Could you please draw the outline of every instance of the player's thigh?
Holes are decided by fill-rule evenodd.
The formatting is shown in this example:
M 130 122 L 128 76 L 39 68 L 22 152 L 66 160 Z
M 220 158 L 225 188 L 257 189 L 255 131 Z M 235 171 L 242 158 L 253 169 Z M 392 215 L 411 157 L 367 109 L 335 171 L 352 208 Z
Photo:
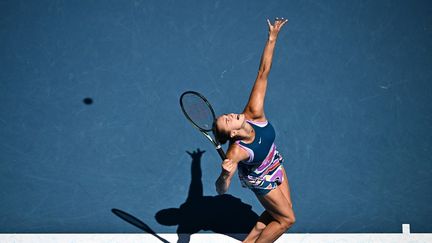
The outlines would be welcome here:
M 263 196 L 258 196 L 258 199 L 263 206 L 269 213 L 272 217 L 279 221 L 294 220 L 295 215 L 290 205 L 290 203 L 282 192 L 281 188 L 277 187 L 265 195 Z
M 283 194 L 289 203 L 292 208 L 292 202 L 291 197 L 289 184 L 285 169 L 283 168 L 285 167 L 281 167 L 282 169 L 283 176 L 283 180 L 281 184 L 278 186 L 281 190 Z

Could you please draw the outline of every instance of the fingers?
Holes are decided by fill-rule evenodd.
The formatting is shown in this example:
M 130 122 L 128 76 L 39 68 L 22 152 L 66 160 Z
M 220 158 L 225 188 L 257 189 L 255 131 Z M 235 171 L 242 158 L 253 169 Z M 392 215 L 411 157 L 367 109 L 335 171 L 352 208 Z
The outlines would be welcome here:
M 189 154 L 191 156 L 197 155 L 197 154 L 201 155 L 205 153 L 206 151 L 205 150 L 201 151 L 198 147 L 197 150 L 192 152 L 186 151 L 188 155 Z
M 275 20 L 275 25 L 282 25 L 287 22 L 287 19 L 282 18 L 278 18 L 278 16 Z
M 234 164 L 232 160 L 230 159 L 225 159 L 222 164 L 223 171 L 224 170 L 228 172 L 232 172 L 234 168 Z
M 269 19 L 267 19 L 267 21 L 269 28 L 276 27 L 276 28 L 280 28 L 289 21 L 287 20 L 289 19 L 287 19 L 276 17 L 273 26 L 271 23 Z
M 232 164 L 232 160 L 230 159 L 225 159 L 222 164 L 223 167 L 230 167 Z
M 284 19 L 281 24 L 280 27 L 281 27 L 288 22 L 288 19 Z
M 197 153 L 201 153 L 202 154 L 206 152 L 205 150 L 201 151 L 198 147 L 197 149 Z
M 272 25 L 270 21 L 267 18 L 268 26 L 269 24 L 269 29 L 270 33 L 276 33 L 276 34 L 280 31 L 284 24 L 285 25 L 288 21 L 288 19 L 287 19 L 276 17 L 275 20 L 274 24 Z

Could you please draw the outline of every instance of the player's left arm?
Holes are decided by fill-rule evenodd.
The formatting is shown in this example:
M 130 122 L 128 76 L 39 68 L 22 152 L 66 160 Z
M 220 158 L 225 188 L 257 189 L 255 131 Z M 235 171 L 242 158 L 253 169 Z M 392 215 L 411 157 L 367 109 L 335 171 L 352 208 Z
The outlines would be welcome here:
M 267 85 L 267 82 L 271 67 L 272 63 L 273 55 L 278 35 L 282 27 L 287 23 L 288 19 L 276 19 L 273 25 L 268 19 L 267 21 L 269 30 L 268 39 L 267 39 L 261 59 L 259 68 L 258 73 L 247 104 L 243 112 L 247 116 L 254 120 L 265 120 L 264 109 L 264 103 Z
M 234 144 L 232 145 L 231 145 L 227 153 L 227 159 L 224 160 L 221 165 L 222 169 L 221 173 L 217 180 L 215 184 L 217 193 L 221 195 L 227 192 L 231 182 L 231 180 L 237 169 L 238 165 L 239 162 L 247 159 L 248 158 L 248 154 L 241 148 L 238 145 Z

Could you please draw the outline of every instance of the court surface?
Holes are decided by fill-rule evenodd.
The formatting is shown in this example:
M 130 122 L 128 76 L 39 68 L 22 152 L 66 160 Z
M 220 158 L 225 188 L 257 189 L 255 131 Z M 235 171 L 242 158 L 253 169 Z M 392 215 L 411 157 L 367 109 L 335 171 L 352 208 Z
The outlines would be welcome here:
M 267 91 L 265 113 L 277 132 L 276 145 L 284 157 L 297 221 L 288 233 L 401 233 L 401 224 L 410 224 L 412 233 L 432 233 L 432 3 L 428 1 L 251 1 L 138 1 L 59 1 L 0 1 L 0 8 L 0 205 L 0 233 L 183 233 L 217 233 L 235 240 L 233 233 L 246 233 L 263 209 L 251 192 L 243 188 L 235 177 L 227 195 L 217 196 L 214 183 L 220 171 L 220 159 L 211 144 L 184 118 L 179 106 L 179 96 L 188 89 L 203 93 L 213 105 L 217 114 L 242 111 L 256 75 L 267 34 L 266 18 L 284 17 L 290 19 L 278 38 Z M 206 151 L 200 158 L 189 156 L 198 149 Z

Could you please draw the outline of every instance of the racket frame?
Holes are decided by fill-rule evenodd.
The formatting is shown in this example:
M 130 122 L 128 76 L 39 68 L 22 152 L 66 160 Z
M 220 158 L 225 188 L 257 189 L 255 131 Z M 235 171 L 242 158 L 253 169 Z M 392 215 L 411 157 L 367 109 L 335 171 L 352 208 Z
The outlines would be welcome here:
M 182 111 L 185 116 L 193 126 L 197 128 L 214 146 L 222 160 L 224 160 L 227 158 L 225 153 L 221 145 L 216 139 L 211 136 L 210 136 L 209 132 L 212 132 L 212 129 L 204 129 L 200 127 L 191 119 L 187 113 L 184 108 L 183 101 L 183 97 L 188 94 L 192 94 L 197 96 L 201 98 L 206 104 L 210 110 L 212 114 L 213 118 L 213 122 L 215 119 L 215 113 L 209 101 L 201 94 L 195 91 L 185 91 L 180 97 L 180 104 Z

